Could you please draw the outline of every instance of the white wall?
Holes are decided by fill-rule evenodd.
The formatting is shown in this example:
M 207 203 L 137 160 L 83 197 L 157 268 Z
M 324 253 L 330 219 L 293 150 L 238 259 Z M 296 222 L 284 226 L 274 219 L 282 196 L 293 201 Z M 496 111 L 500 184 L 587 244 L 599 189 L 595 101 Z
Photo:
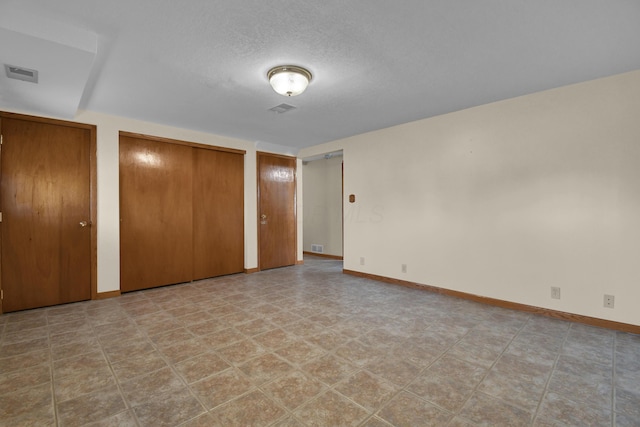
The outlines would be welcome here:
M 304 220 L 303 229 L 304 251 L 311 251 L 311 244 L 323 244 L 324 254 L 342 256 L 342 156 L 338 156 L 327 159 L 321 159 L 308 162 L 303 168 L 304 182 L 303 190 Z
M 99 293 L 120 290 L 119 232 L 119 131 L 138 133 L 210 145 L 246 150 L 244 174 L 245 234 L 245 268 L 257 268 L 257 235 L 256 160 L 254 144 L 250 142 L 204 133 L 133 120 L 87 111 L 80 111 L 74 120 L 78 122 L 97 125 L 97 216 L 98 262 L 97 280 Z
M 343 148 L 345 167 L 344 268 L 394 278 L 505 300 L 610 320 L 640 325 L 640 147 L 640 71 L 615 76 L 534 94 L 352 137 L 300 151 L 300 158 Z M 615 309 L 603 309 L 603 294 L 615 294 Z M 561 286 L 561 300 L 550 299 L 550 286 Z M 356 203 L 350 205 L 346 199 L 350 193 L 356 194 Z M 408 266 L 407 273 L 401 273 L 401 263 Z

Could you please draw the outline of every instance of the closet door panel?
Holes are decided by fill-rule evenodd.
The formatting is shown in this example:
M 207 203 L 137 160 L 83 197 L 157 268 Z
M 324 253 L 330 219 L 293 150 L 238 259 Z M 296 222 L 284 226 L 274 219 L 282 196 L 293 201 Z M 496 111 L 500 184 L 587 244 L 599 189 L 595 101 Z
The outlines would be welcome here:
M 244 154 L 193 148 L 193 208 L 194 280 L 235 273 L 242 272 L 244 267 Z
M 192 232 L 193 226 L 192 197 L 192 148 L 185 146 L 120 135 L 120 205 L 121 291 L 125 292 L 135 290 L 189 281 L 192 279 L 193 261 L 193 245 Z

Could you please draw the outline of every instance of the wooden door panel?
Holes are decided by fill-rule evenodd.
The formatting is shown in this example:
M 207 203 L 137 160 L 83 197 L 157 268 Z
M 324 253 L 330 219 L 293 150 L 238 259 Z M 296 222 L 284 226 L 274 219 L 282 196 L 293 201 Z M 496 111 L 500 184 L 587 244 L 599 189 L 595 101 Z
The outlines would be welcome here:
M 120 206 L 121 290 L 125 292 L 140 289 L 190 281 L 192 277 L 193 264 L 192 259 L 193 244 L 192 237 L 192 153 L 190 147 L 125 136 L 120 136 Z
M 0 196 L 3 215 L 2 230 L 2 283 L 4 291 L 3 308 L 6 312 L 90 299 L 91 295 L 91 230 L 89 225 L 91 218 L 90 130 L 27 120 L 2 118 L 3 145 L 2 150 L 2 180 Z M 87 227 L 80 226 L 81 222 L 87 222 Z
M 244 155 L 213 150 L 194 148 L 193 212 L 194 260 L 194 280 L 242 272 L 244 267 Z
M 260 269 L 266 269 L 287 266 L 295 264 L 296 254 L 296 186 L 295 180 L 296 164 L 296 158 L 258 153 L 259 229 L 259 261 Z

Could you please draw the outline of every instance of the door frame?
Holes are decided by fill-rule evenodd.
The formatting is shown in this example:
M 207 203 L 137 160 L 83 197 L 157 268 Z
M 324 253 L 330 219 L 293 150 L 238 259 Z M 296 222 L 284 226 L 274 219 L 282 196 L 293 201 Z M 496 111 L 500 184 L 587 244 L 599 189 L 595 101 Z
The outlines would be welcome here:
M 97 159 L 96 149 L 97 145 L 96 130 L 96 125 L 86 124 L 74 122 L 41 117 L 0 111 L 0 131 L 2 118 L 27 121 L 89 130 L 89 141 L 90 195 L 89 205 L 90 210 L 90 295 L 92 300 L 98 299 L 97 286 L 97 169 L 96 165 Z M 0 314 L 3 314 L 3 308 L 2 301 L 0 298 Z M 1 275 L 0 273 L 0 289 L 2 289 Z
M 297 189 L 297 171 L 298 173 L 297 157 L 260 151 L 256 151 L 256 184 L 257 206 L 256 218 L 257 234 L 257 266 L 255 270 L 251 270 L 251 272 L 257 272 L 261 271 L 261 267 L 260 259 L 261 259 L 260 214 L 261 191 L 260 184 L 260 165 L 259 156 L 265 156 L 275 157 L 293 160 L 295 164 L 294 183 L 294 201 L 293 199 L 294 210 L 294 265 L 299 265 L 303 263 L 303 261 L 298 260 L 298 222 Z

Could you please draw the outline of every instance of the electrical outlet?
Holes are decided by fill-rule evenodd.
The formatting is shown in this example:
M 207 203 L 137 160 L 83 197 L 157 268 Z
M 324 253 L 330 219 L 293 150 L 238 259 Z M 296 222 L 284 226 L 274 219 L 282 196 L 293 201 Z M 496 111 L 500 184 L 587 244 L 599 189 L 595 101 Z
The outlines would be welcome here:
M 402 264 L 401 267 L 402 274 L 403 273 L 407 273 L 407 266 L 406 264 Z
M 360 257 L 360 265 L 365 265 L 365 259 L 364 257 Z
M 551 287 L 551 298 L 554 299 L 560 299 L 560 287 Z
M 615 297 L 612 295 L 604 295 L 604 307 L 607 308 L 614 308 L 614 303 Z

